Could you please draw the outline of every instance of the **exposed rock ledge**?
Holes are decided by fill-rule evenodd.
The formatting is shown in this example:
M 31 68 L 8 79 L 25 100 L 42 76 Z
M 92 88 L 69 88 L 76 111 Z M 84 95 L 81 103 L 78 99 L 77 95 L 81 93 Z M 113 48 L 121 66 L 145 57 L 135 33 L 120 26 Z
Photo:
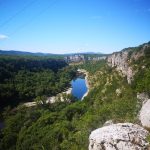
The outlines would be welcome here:
M 148 99 L 143 105 L 140 112 L 139 119 L 141 122 L 142 126 L 143 126 L 150 129 L 150 99 Z
M 144 150 L 148 149 L 148 143 L 146 142 L 146 138 L 148 135 L 149 134 L 148 131 L 138 125 L 135 125 L 131 123 L 117 123 L 119 124 L 114 124 L 97 129 L 92 132 L 89 138 L 90 142 L 89 146 L 89 150 Z
M 143 92 L 144 93 L 139 93 L 138 92 L 137 97 L 142 103 L 142 107 L 140 111 L 138 116 L 141 123 L 143 127 L 149 128 L 150 130 L 150 99 L 148 94 Z
M 143 102 L 143 105 L 140 111 L 139 118 L 139 119 L 141 122 L 142 126 L 150 129 L 150 99 L 146 100 Z
M 111 54 L 113 55 L 108 56 L 107 61 L 109 66 L 113 67 L 117 67 L 116 68 L 117 71 L 121 71 L 123 75 L 127 77 L 127 80 L 129 84 L 130 84 L 133 79 L 134 73 L 131 67 L 129 66 L 128 61 L 128 51 L 122 51 L 120 52 Z
M 123 75 L 127 77 L 127 80 L 129 84 L 131 83 L 136 72 L 136 70 L 133 70 L 132 65 L 131 67 L 130 62 L 132 62 L 132 60 L 133 60 L 137 61 L 140 57 L 144 56 L 144 50 L 148 47 L 150 46 L 146 44 L 141 47 L 140 51 L 134 51 L 134 50 L 129 48 L 125 50 L 118 52 L 116 52 L 108 56 L 107 59 L 108 65 L 112 67 L 116 67 L 116 70 L 121 72 Z

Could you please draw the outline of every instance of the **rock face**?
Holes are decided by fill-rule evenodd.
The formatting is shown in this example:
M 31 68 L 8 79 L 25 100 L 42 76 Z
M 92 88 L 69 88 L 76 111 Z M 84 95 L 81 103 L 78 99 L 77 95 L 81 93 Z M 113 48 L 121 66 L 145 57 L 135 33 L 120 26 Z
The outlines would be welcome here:
M 144 52 L 146 48 L 150 46 L 150 45 L 146 44 L 142 45 L 144 46 L 139 47 L 139 50 L 138 51 L 133 48 L 128 48 L 123 50 L 119 52 L 114 53 L 108 56 L 107 59 L 108 65 L 112 67 L 116 67 L 117 72 L 118 71 L 121 71 L 123 75 L 127 77 L 127 80 L 129 84 L 130 84 L 133 79 L 133 77 L 135 74 L 135 70 L 133 70 L 132 65 L 131 67 L 130 62 L 132 62 L 132 60 L 137 61 L 140 57 L 144 56 Z
M 141 122 L 142 126 L 146 127 L 150 129 L 150 99 L 148 99 L 143 105 L 140 112 L 139 119 Z
M 138 125 L 135 125 L 131 123 L 117 123 L 119 124 L 114 124 L 97 129 L 92 132 L 89 138 L 90 142 L 89 146 L 89 150 L 142 150 L 147 149 L 148 145 L 148 144 L 145 139 L 148 135 L 148 131 Z
M 137 97 L 142 103 L 142 107 L 139 113 L 139 119 L 141 122 L 142 126 L 146 127 L 150 129 L 150 99 L 148 94 L 143 92 L 144 93 L 139 93 L 138 92 Z
M 122 51 L 118 53 L 113 53 L 112 55 L 108 56 L 107 61 L 109 66 L 114 67 L 116 67 L 117 71 L 121 71 L 123 75 L 127 77 L 127 80 L 129 84 L 130 84 L 133 78 L 134 74 L 134 73 L 131 67 L 129 66 L 128 61 L 128 51 Z

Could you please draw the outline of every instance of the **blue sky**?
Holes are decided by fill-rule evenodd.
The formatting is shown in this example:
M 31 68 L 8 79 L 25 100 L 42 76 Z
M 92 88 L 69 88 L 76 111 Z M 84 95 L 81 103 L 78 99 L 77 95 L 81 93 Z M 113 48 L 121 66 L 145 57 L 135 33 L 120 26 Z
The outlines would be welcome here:
M 135 46 L 142 44 L 142 43 L 150 41 L 150 0 L 0 0 L 0 49 L 7 50 L 17 50 L 35 52 L 61 53 L 80 52 L 85 52 L 92 51 L 97 52 L 110 53 L 114 51 L 118 51 L 126 47 Z

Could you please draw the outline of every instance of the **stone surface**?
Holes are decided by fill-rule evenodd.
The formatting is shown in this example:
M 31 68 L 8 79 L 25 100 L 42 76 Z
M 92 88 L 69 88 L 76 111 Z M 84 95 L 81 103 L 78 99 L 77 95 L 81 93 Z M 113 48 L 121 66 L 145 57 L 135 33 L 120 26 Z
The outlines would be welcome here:
M 149 128 L 150 128 L 150 99 L 148 94 L 143 92 L 144 93 L 139 93 L 137 94 L 137 98 L 142 102 L 142 106 L 138 116 L 140 121 L 142 125 L 143 126 Z
M 119 124 L 114 124 L 97 129 L 92 132 L 89 138 L 90 143 L 89 144 L 89 150 L 142 150 L 147 149 L 148 145 L 148 144 L 145 139 L 148 135 L 148 131 L 138 125 L 135 125 L 131 123 L 117 123 Z
M 140 112 L 139 119 L 141 122 L 142 126 L 146 127 L 150 129 L 150 99 L 146 100 L 146 101 L 143 105 Z
M 144 52 L 145 48 L 149 47 L 149 45 L 145 44 L 147 45 L 143 45 L 139 51 L 133 51 L 133 49 L 128 48 L 128 49 L 120 51 L 121 52 L 116 52 L 108 56 L 107 59 L 108 65 L 112 67 L 116 67 L 116 70 L 121 72 L 123 75 L 127 77 L 127 80 L 130 85 L 132 81 L 135 74 L 136 70 L 133 70 L 132 65 L 129 63 L 133 61 L 131 60 L 137 61 L 140 57 L 144 56 Z M 143 68 L 145 67 L 144 65 Z
M 123 75 L 127 77 L 127 80 L 129 84 L 130 84 L 133 79 L 134 73 L 131 67 L 129 66 L 128 61 L 128 51 L 122 51 L 118 53 L 113 53 L 112 55 L 108 56 L 107 61 L 109 66 L 114 67 L 116 67 L 116 70 L 121 71 Z

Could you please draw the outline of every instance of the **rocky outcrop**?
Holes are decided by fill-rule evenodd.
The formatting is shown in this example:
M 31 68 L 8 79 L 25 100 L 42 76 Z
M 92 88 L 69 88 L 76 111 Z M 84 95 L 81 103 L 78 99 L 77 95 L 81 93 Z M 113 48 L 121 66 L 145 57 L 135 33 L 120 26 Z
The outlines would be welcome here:
M 97 129 L 92 132 L 89 138 L 90 143 L 89 146 L 89 150 L 142 150 L 147 149 L 148 145 L 147 141 L 146 143 L 146 138 L 148 135 L 148 131 L 138 125 L 135 125 L 131 123 L 117 123 L 119 124 L 114 124 Z
M 143 127 L 145 127 L 149 129 L 150 129 L 150 102 L 149 95 L 148 94 L 143 92 L 144 93 L 139 93 L 137 94 L 137 98 L 141 101 L 142 105 L 141 109 L 138 116 L 141 123 Z
M 145 44 L 143 45 L 142 45 L 138 47 L 132 48 L 128 48 L 123 50 L 119 52 L 116 52 L 108 56 L 107 59 L 108 65 L 112 67 L 116 67 L 117 72 L 118 71 L 121 71 L 122 74 L 127 77 L 127 80 L 129 84 L 130 84 L 133 79 L 134 74 L 135 76 L 135 71 L 137 70 L 133 70 L 131 63 L 133 60 L 136 61 L 141 57 L 145 55 L 145 49 L 150 46 L 149 44 Z
M 149 135 L 150 125 L 150 99 L 146 93 L 141 93 L 136 95 L 139 100 L 137 106 L 139 108 L 142 106 L 141 110 L 138 115 L 140 120 L 143 127 L 130 123 L 123 123 L 113 124 L 112 120 L 107 121 L 102 128 L 97 129 L 93 131 L 92 132 L 89 137 L 89 150 L 150 150 L 149 144 L 147 141 L 147 136 Z M 144 57 L 146 56 L 149 46 L 150 48 L 150 43 L 146 44 L 144 44 L 138 47 L 124 49 L 124 50 L 112 54 L 107 57 L 107 62 L 110 67 L 113 67 L 122 75 L 127 78 L 128 83 L 131 84 L 135 74 L 141 69 L 143 69 L 147 66 L 144 63 Z M 120 96 L 122 92 L 121 88 L 119 88 L 115 90 L 116 96 Z M 142 62 L 139 66 L 139 63 L 141 59 Z M 143 128 L 146 127 L 146 129 Z M 104 91 L 103 89 L 102 92 Z
M 145 101 L 142 107 L 140 112 L 139 119 L 141 122 L 142 126 L 143 126 L 150 129 L 150 99 L 146 100 L 148 101 Z
M 121 71 L 123 75 L 127 77 L 127 80 L 129 84 L 130 84 L 133 78 L 134 74 L 133 70 L 132 69 L 129 65 L 128 60 L 129 51 L 122 51 L 120 52 L 111 54 L 113 55 L 108 56 L 107 61 L 109 66 L 113 67 L 117 67 L 116 68 L 117 71 Z

